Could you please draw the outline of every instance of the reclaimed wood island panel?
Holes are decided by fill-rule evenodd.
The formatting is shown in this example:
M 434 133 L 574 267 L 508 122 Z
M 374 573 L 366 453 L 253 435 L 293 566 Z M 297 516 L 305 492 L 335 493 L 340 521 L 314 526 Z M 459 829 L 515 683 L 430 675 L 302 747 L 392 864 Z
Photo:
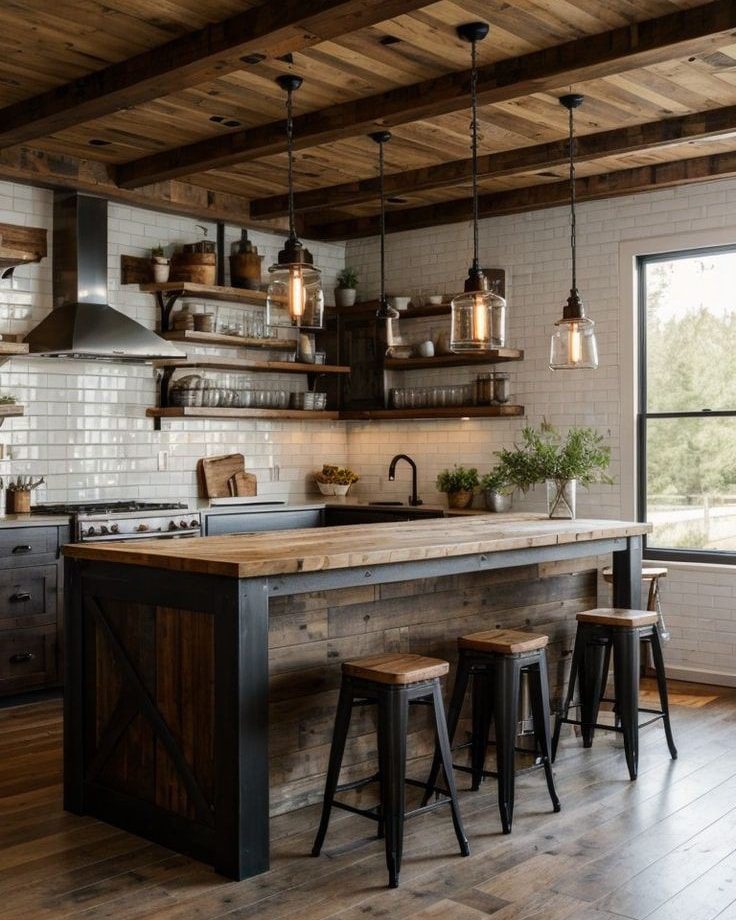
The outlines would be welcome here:
M 613 521 L 552 521 L 537 515 L 509 514 L 175 540 L 72 545 L 65 548 L 67 573 L 65 737 L 65 804 L 68 810 L 97 817 L 214 864 L 220 873 L 245 879 L 269 868 L 269 816 L 317 801 L 322 793 L 342 660 L 386 650 L 421 652 L 454 660 L 456 636 L 495 625 L 539 629 L 550 634 L 552 696 L 562 685 L 577 611 L 595 605 L 600 558 L 614 556 L 614 604 L 634 607 L 640 603 L 641 537 L 648 525 Z M 348 780 L 375 770 L 375 738 L 370 707 L 355 712 L 343 775 Z M 408 739 L 411 759 L 429 754 L 433 738 L 420 718 Z

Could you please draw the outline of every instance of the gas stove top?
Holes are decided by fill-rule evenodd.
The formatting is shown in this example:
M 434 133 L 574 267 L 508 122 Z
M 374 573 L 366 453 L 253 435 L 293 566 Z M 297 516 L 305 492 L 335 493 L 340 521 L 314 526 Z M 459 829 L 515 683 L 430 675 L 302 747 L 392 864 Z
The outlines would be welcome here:
M 113 501 L 76 502 L 62 503 L 49 503 L 32 506 L 32 514 L 53 515 L 86 516 L 100 514 L 104 515 L 155 511 L 178 510 L 187 508 L 187 504 L 172 502 L 149 502 L 133 500 L 117 500 Z
M 75 542 L 106 541 L 200 536 L 201 532 L 201 520 L 199 512 L 189 510 L 186 504 L 174 502 L 149 502 L 133 500 L 129 501 L 108 501 L 69 503 L 51 503 L 34 506 L 31 513 L 49 515 L 69 515 L 72 520 L 73 538 Z

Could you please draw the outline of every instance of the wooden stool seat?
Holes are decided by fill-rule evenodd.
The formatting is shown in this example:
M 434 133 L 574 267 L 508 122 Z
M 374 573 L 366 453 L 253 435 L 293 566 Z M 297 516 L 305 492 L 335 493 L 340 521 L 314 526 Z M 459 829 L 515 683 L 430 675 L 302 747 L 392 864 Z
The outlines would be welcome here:
M 547 635 L 508 629 L 492 629 L 463 636 L 458 638 L 458 648 L 507 655 L 521 654 L 545 648 L 548 644 L 549 639 Z
M 449 663 L 443 660 L 409 653 L 384 653 L 344 662 L 342 666 L 343 675 L 383 684 L 398 685 L 405 685 L 427 681 L 445 676 L 449 671 Z
M 662 577 L 666 577 L 668 573 L 668 569 L 665 567 L 653 567 L 644 566 L 641 571 L 641 576 L 643 580 L 648 581 Z M 613 572 L 611 567 L 604 568 L 602 574 L 606 583 L 612 583 L 613 579 Z
M 620 608 L 597 608 L 576 614 L 577 621 L 592 624 L 625 628 L 635 628 L 655 624 L 659 618 L 656 611 L 635 610 Z

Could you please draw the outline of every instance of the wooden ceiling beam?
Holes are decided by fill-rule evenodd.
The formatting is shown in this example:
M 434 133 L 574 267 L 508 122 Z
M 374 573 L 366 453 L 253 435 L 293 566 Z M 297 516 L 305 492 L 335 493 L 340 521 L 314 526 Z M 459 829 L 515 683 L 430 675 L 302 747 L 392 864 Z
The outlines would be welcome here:
M 243 58 L 250 54 L 277 56 L 296 51 L 426 6 L 429 0 L 309 0 L 281 0 L 277 3 L 267 0 L 258 6 L 120 62 L 29 99 L 23 100 L 0 110 L 0 147 L 6 147 L 36 139 L 196 85 L 249 66 Z
M 255 228 L 249 217 L 249 202 L 242 197 L 175 180 L 171 180 L 138 190 L 122 190 L 114 183 L 110 166 L 103 163 L 39 150 L 23 146 L 17 146 L 11 149 L 0 150 L 0 179 L 46 188 L 74 189 L 139 207 L 194 217 L 204 220 L 229 222 L 239 226 Z M 258 229 L 282 231 L 288 223 L 280 219 L 256 225 Z
M 581 136 L 576 139 L 576 158 L 578 162 L 660 148 L 691 140 L 707 138 L 736 131 L 736 105 Z M 483 179 L 500 178 L 543 168 L 551 168 L 567 163 L 569 141 L 565 138 L 557 141 L 480 156 L 478 161 L 479 177 Z M 469 182 L 472 176 L 472 159 L 458 160 L 387 175 L 385 179 L 385 193 L 387 197 L 453 187 Z M 381 191 L 378 177 L 299 192 L 294 195 L 295 211 L 302 212 L 345 207 L 376 199 Z M 288 214 L 288 195 L 278 195 L 250 201 L 250 212 L 253 219 L 270 219 Z
M 577 179 L 576 192 L 578 201 L 590 201 L 657 190 L 691 183 L 736 176 L 736 150 L 711 155 L 630 168 Z M 502 192 L 482 194 L 479 198 L 479 212 L 482 219 L 543 209 L 568 204 L 570 192 L 569 181 L 533 185 Z M 466 198 L 387 213 L 386 228 L 388 233 L 409 231 L 470 220 L 472 201 Z M 312 239 L 341 240 L 375 236 L 379 231 L 378 218 L 372 216 L 321 223 L 314 221 L 304 227 L 304 234 Z
M 481 106 L 546 91 L 707 50 L 732 41 L 736 26 L 736 3 L 731 0 L 714 0 L 703 5 L 572 41 L 479 68 L 478 89 Z M 376 130 L 462 110 L 469 106 L 470 71 L 464 70 L 298 116 L 294 124 L 295 148 L 302 149 L 357 136 Z M 285 124 L 283 120 L 153 154 L 117 167 L 120 187 L 135 188 L 154 182 L 256 159 L 285 151 Z

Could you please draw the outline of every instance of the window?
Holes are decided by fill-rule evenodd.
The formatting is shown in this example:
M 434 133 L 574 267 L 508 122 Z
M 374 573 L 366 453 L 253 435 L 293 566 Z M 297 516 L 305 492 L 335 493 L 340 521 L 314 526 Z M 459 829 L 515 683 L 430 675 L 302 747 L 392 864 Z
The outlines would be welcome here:
M 736 563 L 736 245 L 646 256 L 638 259 L 640 341 L 638 440 L 640 519 L 650 521 L 655 529 L 646 539 L 645 556 L 651 559 Z

